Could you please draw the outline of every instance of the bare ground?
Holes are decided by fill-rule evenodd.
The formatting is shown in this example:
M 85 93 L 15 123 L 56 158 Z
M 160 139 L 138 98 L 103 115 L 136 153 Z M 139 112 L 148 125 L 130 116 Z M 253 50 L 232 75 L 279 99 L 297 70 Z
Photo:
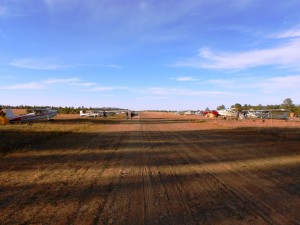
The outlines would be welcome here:
M 2 136 L 22 137 L 24 131 L 30 132 L 31 141 L 26 141 L 13 151 L 0 156 L 0 224 L 279 224 L 300 224 L 300 121 L 230 121 L 157 113 L 141 113 L 139 118 L 130 121 L 120 120 L 61 118 L 52 124 L 35 124 L 28 128 L 23 125 L 10 125 L 6 128 L 1 128 Z M 64 131 L 57 131 L 57 126 L 64 126 Z M 7 144 L 4 139 L 0 137 L 0 141 Z M 45 131 L 45 127 L 54 127 Z

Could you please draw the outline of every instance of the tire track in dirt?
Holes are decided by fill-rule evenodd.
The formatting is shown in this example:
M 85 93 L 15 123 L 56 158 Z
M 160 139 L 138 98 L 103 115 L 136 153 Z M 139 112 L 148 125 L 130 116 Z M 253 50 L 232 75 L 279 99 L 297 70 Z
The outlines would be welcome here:
M 201 159 L 201 154 L 205 153 L 207 158 L 217 163 L 222 162 L 222 158 L 215 156 L 211 150 L 219 146 L 215 144 L 202 142 L 199 135 L 188 133 L 191 137 L 184 133 L 174 131 L 177 125 L 173 125 L 171 134 L 160 129 L 160 124 L 141 122 L 140 132 L 133 134 L 134 139 L 141 140 L 135 150 L 140 153 L 131 157 L 130 153 L 125 157 L 130 161 L 125 168 L 135 167 L 125 177 L 120 180 L 118 185 L 122 188 L 126 187 L 126 183 L 133 185 L 134 193 L 122 190 L 115 195 L 120 201 L 127 203 L 113 209 L 104 209 L 107 214 L 106 219 L 115 218 L 108 221 L 104 219 L 102 224 L 214 224 L 230 224 L 234 223 L 243 224 L 283 224 L 286 218 L 280 214 L 275 217 L 276 211 L 265 199 L 261 200 L 256 197 L 251 187 L 253 187 L 253 177 L 249 179 L 238 172 L 235 172 L 225 166 L 223 173 L 212 173 L 206 160 Z M 119 214 L 126 214 L 125 218 L 119 219 L 112 215 L 117 209 L 121 210 Z M 179 143 L 177 147 L 170 146 L 163 150 L 162 147 L 167 146 L 167 142 Z M 189 141 L 198 138 L 200 143 L 195 144 Z M 213 140 L 213 136 L 207 134 L 205 138 Z M 112 200 L 109 205 L 113 208 L 116 203 Z M 155 145 L 159 141 L 164 141 L 163 145 Z M 284 205 L 278 204 L 276 208 L 284 208 Z M 167 154 L 161 155 L 162 151 L 166 151 Z M 129 197 L 125 197 L 129 193 Z
M 54 207 L 45 207 L 47 202 L 44 201 L 33 209 L 31 208 L 31 213 L 26 213 L 27 209 L 30 205 L 31 201 L 28 202 L 28 197 L 25 196 L 20 199 L 24 199 L 23 202 L 17 201 L 9 207 L 12 209 L 10 214 L 7 214 L 8 218 L 14 217 L 16 221 L 24 221 L 24 223 L 32 223 L 43 220 L 46 225 L 45 214 L 50 219 L 48 223 L 53 224 L 55 220 L 52 218 L 56 218 L 57 212 L 53 211 Z M 91 145 L 94 146 L 98 143 L 102 148 L 105 147 L 113 149 L 120 144 L 118 144 L 124 137 L 124 135 L 117 138 L 110 139 L 107 143 L 104 144 L 100 134 L 95 133 L 89 140 L 82 140 L 82 146 L 78 150 L 72 151 L 75 156 L 87 151 Z M 84 167 L 75 168 L 76 179 L 69 181 L 53 198 L 60 202 L 64 199 L 66 191 L 73 191 L 69 189 L 72 188 L 80 187 L 84 184 L 81 182 L 89 171 L 89 167 L 82 166 Z M 67 218 L 61 217 L 57 223 L 58 224 L 71 224 L 76 222 L 76 216 L 80 210 L 81 206 L 90 190 L 93 189 L 94 184 L 93 183 L 87 184 L 85 189 L 76 193 L 79 200 L 74 200 L 77 201 L 78 208 L 73 213 L 71 208 L 69 211 Z M 43 183 L 42 179 L 43 180 L 50 180 L 54 176 L 59 175 L 59 169 L 62 163 L 55 163 L 55 160 L 53 160 L 53 164 L 48 167 L 46 171 L 44 171 L 42 175 L 38 177 L 30 183 Z M 122 156 L 122 154 L 110 154 L 103 159 L 107 162 L 105 166 L 99 164 L 99 178 L 104 173 L 105 169 L 108 169 L 110 164 L 114 167 L 114 163 L 118 163 L 118 161 Z M 38 195 L 42 196 L 42 190 L 44 185 L 37 189 L 36 185 L 31 185 L 21 191 L 25 193 L 30 193 L 33 198 Z M 54 141 L 52 139 L 51 143 L 47 143 L 51 146 L 59 145 L 59 143 L 53 144 Z M 18 211 L 20 216 L 15 217 L 14 213 L 16 209 Z M 16 192 L 15 196 L 21 197 L 19 196 L 23 194 Z M 25 217 L 23 213 L 29 214 L 29 217 Z M 109 188 L 109 183 L 103 187 Z M 120 127 L 113 127 L 118 130 Z M 74 141 L 74 139 L 70 138 L 70 141 Z M 68 136 L 72 137 L 72 133 Z
M 143 152 L 144 156 L 149 155 L 149 156 L 145 162 L 146 172 L 147 172 L 144 177 L 147 181 L 145 186 L 147 191 L 152 194 L 146 195 L 145 196 L 146 207 L 145 224 L 192 224 L 194 223 L 193 219 L 190 214 L 183 217 L 179 216 L 178 212 L 182 210 L 183 207 L 187 205 L 184 198 L 182 198 L 180 187 L 177 184 L 171 177 L 164 177 L 159 168 L 160 163 L 161 163 L 156 154 L 157 149 L 151 143 L 148 138 L 147 132 L 143 128 L 144 125 L 142 123 L 141 130 L 143 139 L 142 139 L 146 146 L 149 146 Z M 175 201 L 178 204 L 171 204 Z M 172 170 L 172 166 L 168 169 Z
M 197 165 L 198 165 L 192 173 L 198 173 L 200 168 L 201 176 L 197 176 L 201 182 L 205 181 L 208 186 L 217 192 L 221 192 L 225 195 L 231 200 L 231 204 L 227 203 L 223 206 L 236 211 L 237 208 L 240 214 L 244 211 L 246 207 L 250 209 L 250 214 L 254 213 L 253 217 L 259 217 L 267 224 L 280 224 L 280 222 L 276 223 L 265 210 L 269 208 L 260 202 L 251 200 L 252 196 L 246 196 L 240 192 L 221 181 L 215 176 L 207 171 L 204 167 L 201 166 L 201 163 L 198 158 L 198 155 L 191 157 L 191 147 L 195 148 L 196 147 L 199 151 L 199 146 L 193 146 L 188 142 L 186 137 L 184 137 L 179 133 L 174 134 L 174 139 L 179 140 L 184 144 L 180 144 L 180 149 L 185 151 L 178 152 L 174 151 L 173 153 L 176 154 L 181 155 L 181 160 L 185 161 L 187 165 L 191 163 Z M 189 192 L 184 190 L 183 191 L 183 187 L 174 183 L 180 193 Z M 191 212 L 192 206 L 186 201 L 184 205 L 188 205 Z M 235 216 L 239 219 L 240 216 L 245 216 L 238 214 L 233 216 Z M 165 133 L 161 132 L 159 136 L 163 137 Z M 188 199 L 183 195 L 182 199 Z M 170 172 L 175 171 L 174 169 L 171 169 Z M 175 178 L 177 180 L 177 184 L 179 179 Z M 151 130 L 157 130 L 156 128 Z M 204 173 L 205 177 L 202 177 Z M 233 210 L 230 210 L 232 214 Z M 205 218 L 203 222 L 206 220 Z M 173 176 L 176 177 L 176 175 Z
M 73 214 L 70 218 L 67 224 L 81 224 L 88 223 L 87 219 L 86 220 L 87 215 L 82 215 L 83 210 L 88 204 L 93 206 L 95 212 L 87 217 L 91 219 L 90 224 L 96 224 L 97 218 L 97 214 L 101 214 L 102 209 L 106 204 L 109 196 L 112 190 L 115 180 L 107 180 L 104 186 L 102 182 L 100 178 L 105 177 L 105 173 L 110 174 L 110 167 L 114 168 L 119 166 L 121 161 L 125 154 L 113 154 L 117 153 L 119 144 L 123 142 L 126 137 L 126 133 L 125 133 L 111 140 L 104 144 L 102 139 L 98 136 L 95 141 L 98 142 L 101 140 L 101 147 L 105 149 L 113 149 L 114 153 L 109 155 L 109 157 L 106 157 L 107 162 L 107 166 L 105 166 L 101 169 L 97 175 L 98 176 L 84 191 L 79 201 L 77 210 Z M 100 189 L 103 194 L 99 196 L 99 186 L 103 186 L 105 187 Z M 93 201 L 88 201 L 85 199 L 93 199 Z M 94 207 L 97 205 L 102 205 L 98 208 Z M 116 130 L 119 130 L 121 128 L 115 127 Z
M 155 157 L 155 166 L 159 176 L 159 183 L 161 184 L 163 193 L 166 197 L 165 202 L 165 207 L 168 211 L 167 224 L 196 224 L 201 221 L 193 212 L 194 210 L 187 196 L 186 192 L 182 186 L 184 182 L 180 176 L 176 173 L 178 169 L 176 168 L 178 164 L 180 164 L 184 162 L 188 164 L 190 162 L 186 162 L 186 160 L 182 160 L 182 158 L 173 165 L 171 159 L 168 163 L 168 158 Z M 151 147 L 153 155 L 159 155 L 160 149 L 156 147 L 153 143 L 151 139 L 151 134 L 145 131 L 148 137 L 148 143 Z M 171 149 L 172 154 L 177 161 L 180 152 L 175 149 Z M 151 130 L 155 130 L 160 134 L 158 136 L 164 139 L 165 134 L 162 132 L 160 132 L 158 128 L 154 126 Z M 168 136 L 168 141 L 172 142 L 169 135 Z M 161 169 L 161 165 L 165 165 L 163 169 Z M 201 218 L 203 223 L 206 219 Z M 163 155 L 163 157 L 168 157 L 168 155 Z M 174 218 L 173 221 L 169 219 Z
M 94 222 L 94 224 L 181 224 L 194 224 L 196 223 L 190 214 L 186 214 L 187 211 L 180 215 L 182 208 L 186 207 L 187 203 L 184 197 L 181 193 L 180 187 L 176 184 L 176 178 L 169 180 L 170 177 L 163 177 L 158 168 L 160 161 L 156 160 L 155 152 L 148 139 L 146 134 L 143 130 L 143 124 L 139 124 L 135 132 L 131 132 L 127 144 L 130 149 L 126 154 L 124 158 L 124 165 L 121 178 L 114 185 L 113 190 L 108 197 L 108 200 L 104 206 L 102 206 L 101 211 Z M 134 146 L 131 146 L 132 141 L 134 141 Z M 176 202 L 176 204 L 171 203 Z
M 55 160 L 50 157 L 52 164 L 45 169 L 41 174 L 31 181 L 32 185 L 28 185 L 28 187 L 21 190 L 28 196 L 20 197 L 20 193 L 14 194 L 24 201 L 22 202 L 16 202 L 15 205 L 11 205 L 12 208 L 20 213 L 20 217 L 23 217 L 22 212 L 26 212 L 28 207 L 31 205 L 31 198 L 35 200 L 36 196 L 43 195 L 43 189 L 47 187 L 46 185 L 42 185 L 41 187 L 37 188 L 35 184 L 43 184 L 45 180 L 49 183 L 55 177 L 60 175 L 59 169 L 62 163 L 56 163 Z M 47 207 L 43 203 L 39 207 L 35 206 L 35 208 L 30 210 L 29 218 L 21 218 L 17 220 L 20 221 L 24 220 L 24 223 L 34 223 L 34 221 L 42 215 L 49 214 L 51 219 L 51 214 L 55 214 L 55 212 L 49 212 Z M 74 156 L 75 155 L 85 150 L 86 146 L 83 146 L 73 152 Z M 76 170 L 78 178 L 83 178 L 87 171 L 80 171 L 80 175 Z M 52 144 L 57 140 L 52 140 L 44 145 L 56 146 L 60 143 Z M 87 140 L 89 141 L 84 141 L 85 145 L 89 145 L 93 140 Z M 8 214 L 8 217 L 16 217 L 13 212 L 10 214 Z M 57 199 L 65 197 L 58 194 L 56 197 Z M 70 134 L 69 137 L 72 137 L 72 134 Z M 31 148 L 33 149 L 36 147 L 34 146 Z M 72 138 L 70 140 L 74 141 Z M 36 146 L 38 149 L 40 147 Z M 65 218 L 61 218 L 62 220 Z M 27 194 L 30 193 L 30 195 Z
M 153 194 L 145 197 L 146 203 L 153 202 L 153 199 L 155 199 L 154 204 L 152 204 L 146 208 L 146 219 L 144 224 L 166 224 L 195 224 L 196 222 L 193 216 L 190 212 L 190 208 L 188 203 L 185 197 L 182 192 L 180 185 L 178 185 L 178 177 L 175 175 L 171 175 L 175 169 L 173 167 L 170 163 L 167 169 L 169 175 L 165 177 L 164 173 L 160 169 L 160 165 L 165 165 L 165 159 L 158 158 L 160 149 L 157 148 L 153 143 L 148 133 L 145 124 L 141 124 L 141 133 L 143 141 L 147 147 L 143 151 L 144 156 L 148 155 L 147 161 L 145 162 L 145 166 L 147 173 L 143 175 L 147 182 L 147 190 Z
M 130 169 L 126 166 L 126 162 L 131 159 L 129 158 L 130 153 L 126 146 L 130 141 L 131 137 L 136 129 L 133 129 L 133 132 L 129 131 L 127 133 L 127 139 L 124 139 L 122 143 L 124 154 L 117 173 L 113 171 L 112 177 L 113 179 L 111 185 L 111 189 L 109 193 L 107 193 L 104 203 L 98 205 L 97 213 L 95 216 L 92 224 L 122 224 L 122 221 L 124 221 L 126 213 L 126 208 L 124 204 L 129 201 L 122 195 L 126 186 L 124 183 L 125 178 L 130 171 Z
M 93 224 L 147 224 L 145 213 L 148 208 L 145 200 L 146 196 L 152 195 L 147 188 L 148 181 L 146 177 L 148 172 L 146 168 L 142 165 L 146 162 L 142 152 L 145 147 L 141 138 L 139 130 L 140 126 L 139 121 L 134 121 L 133 125 L 135 129 L 129 133 L 128 139 L 123 143 L 126 152 L 121 171 L 121 176 L 119 176 L 117 182 L 113 183 L 115 184 L 106 204 L 102 208 Z M 131 141 L 134 141 L 135 145 L 131 146 Z
M 260 217 L 264 220 L 266 224 L 279 224 L 286 223 L 286 218 L 278 214 L 270 204 L 265 204 L 266 200 L 265 198 L 263 202 L 254 196 L 258 193 L 253 193 L 249 187 L 250 186 L 254 187 L 253 185 L 253 181 L 247 179 L 247 175 L 243 174 L 242 175 L 236 172 L 231 171 L 228 169 L 224 168 L 224 173 L 226 173 L 226 180 L 222 179 L 221 176 L 216 176 L 206 170 L 201 164 L 205 163 L 205 161 L 201 161 L 198 157 L 199 153 L 195 153 L 194 149 L 200 150 L 209 153 L 209 149 L 212 149 L 217 146 L 206 144 L 204 149 L 203 147 L 203 143 L 200 149 L 199 148 L 199 144 L 195 145 L 195 144 L 189 142 L 189 140 L 194 138 L 184 136 L 177 134 L 177 138 L 183 142 L 187 146 L 191 146 L 186 148 L 188 150 L 184 152 L 189 161 L 190 162 L 199 163 L 205 173 L 215 182 L 217 187 L 221 190 L 227 195 L 231 196 L 231 199 L 236 199 L 239 201 L 235 201 L 234 208 L 239 208 L 239 211 L 245 213 L 245 212 L 249 215 L 246 217 Z M 218 162 L 217 156 L 210 153 L 212 158 Z M 282 209 L 286 208 L 279 203 L 276 204 Z M 243 188 L 246 183 L 247 189 Z M 235 180 L 241 181 L 237 183 Z M 232 187 L 233 184 L 236 188 Z M 273 217 L 277 214 L 276 218 Z M 246 215 L 241 215 L 244 217 Z M 189 135 L 196 136 L 191 134 Z M 234 176 L 231 175 L 234 174 Z
M 282 182 L 259 169 L 263 161 L 266 166 L 269 162 L 267 157 L 262 160 L 259 160 L 259 164 L 252 160 L 250 165 L 246 165 L 247 168 L 253 167 L 251 171 L 236 171 L 228 166 L 224 165 L 224 171 L 226 171 L 226 177 L 223 176 L 218 178 L 211 173 L 208 173 L 217 179 L 221 185 L 233 194 L 237 195 L 248 208 L 254 212 L 262 217 L 267 223 L 278 224 L 288 223 L 292 224 L 297 218 L 293 218 L 290 223 L 287 214 L 297 215 L 297 212 L 293 209 L 297 209 L 297 204 L 299 207 L 299 201 L 292 203 L 290 200 L 287 205 L 284 205 L 288 202 L 284 202 L 274 199 L 273 192 L 274 188 L 280 183 L 282 184 Z M 282 189 L 276 188 L 276 196 L 285 199 L 293 199 L 297 196 L 293 197 Z M 209 153 L 209 149 L 213 149 L 213 146 L 206 143 L 202 148 Z M 217 156 L 211 153 L 212 158 L 217 162 L 221 160 L 221 155 Z M 243 145 L 243 151 L 253 152 L 254 149 Z M 188 143 L 191 147 L 190 149 L 198 149 L 196 145 L 192 143 Z M 189 154 L 198 154 L 193 150 L 188 152 Z M 239 149 L 235 149 L 237 154 L 242 154 Z M 186 139 L 186 140 L 192 137 L 181 137 Z M 263 197 L 263 199 L 261 199 L 256 196 Z M 294 214 L 290 212 L 294 210 Z M 251 211 L 246 213 L 251 214 Z M 256 185 L 257 182 L 260 186 Z M 236 169 L 236 166 L 232 167 Z M 234 147 L 234 142 L 232 144 Z

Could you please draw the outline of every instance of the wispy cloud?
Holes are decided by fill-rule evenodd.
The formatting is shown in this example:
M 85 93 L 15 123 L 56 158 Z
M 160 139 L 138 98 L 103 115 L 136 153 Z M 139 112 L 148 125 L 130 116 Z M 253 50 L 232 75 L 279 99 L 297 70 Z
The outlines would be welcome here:
M 125 90 L 130 91 L 131 89 L 130 87 L 122 86 L 102 86 L 95 84 L 93 84 L 91 88 L 86 89 L 83 91 L 88 91 L 101 92 L 106 91 L 121 90 Z
M 106 68 L 116 69 L 120 69 L 124 68 L 120 65 L 114 64 L 92 64 L 85 63 L 81 64 L 76 64 L 72 66 L 75 67 L 93 67 L 91 68 L 95 67 Z
M 0 89 L 5 90 L 28 90 L 45 89 L 50 88 L 57 85 L 61 84 L 69 86 L 91 87 L 92 86 L 97 84 L 95 83 L 89 82 L 85 82 L 80 79 L 75 77 L 76 78 L 68 78 L 62 79 L 56 78 L 44 80 L 33 82 L 21 84 L 12 85 L 4 86 L 0 87 Z
M 42 89 L 46 88 L 40 83 L 37 83 L 33 82 L 31 83 L 17 84 L 9 86 L 1 87 L 0 88 L 0 89 L 5 90 L 31 90 Z
M 96 85 L 96 83 L 91 82 L 87 82 L 81 81 L 81 79 L 74 77 L 76 78 L 59 79 L 52 79 L 44 80 L 43 82 L 47 84 L 66 84 L 72 86 L 73 86 L 90 87 Z
M 136 100 L 141 101 L 149 100 L 152 101 L 166 100 L 174 98 L 175 97 L 167 96 L 142 96 L 144 97 L 140 97 L 136 98 Z
M 106 66 L 112 68 L 117 69 L 122 69 L 122 66 L 114 64 L 111 64 L 109 65 Z
M 175 64 L 175 66 L 183 66 L 199 68 L 216 69 L 223 69 L 234 70 L 245 69 L 262 66 L 270 66 L 290 67 L 294 67 L 298 68 L 300 63 L 300 39 L 297 39 L 290 41 L 283 45 L 267 49 L 253 50 L 242 52 L 230 53 L 232 52 L 224 52 L 214 51 L 208 48 L 202 48 L 199 52 L 198 57 L 186 60 Z
M 183 76 L 185 77 L 180 77 L 176 78 L 176 80 L 181 82 L 188 81 L 194 81 L 199 80 L 194 78 L 195 77 L 187 76 Z
M 73 82 L 69 85 L 75 86 L 90 87 L 98 84 L 91 82 Z
M 208 95 L 210 99 L 215 98 L 231 98 L 237 95 L 236 93 L 220 91 L 200 91 L 189 89 L 175 88 L 167 87 L 149 87 L 151 88 L 147 88 L 136 90 L 133 91 L 139 93 L 139 97 L 136 98 L 136 100 L 143 101 L 159 101 L 176 99 L 183 98 L 193 99 L 193 97 L 208 97 Z M 245 94 L 241 94 L 241 96 L 245 96 Z M 185 103 L 181 103 L 180 105 L 184 104 Z
M 155 87 L 150 87 L 152 88 L 147 88 L 139 90 L 138 91 L 138 92 L 150 95 L 172 96 L 223 96 L 233 96 L 236 94 L 235 93 L 216 91 L 197 91 L 189 89 L 179 88 L 175 88 Z
M 85 90 L 87 91 L 110 91 L 118 89 L 117 87 L 103 86 L 96 86 L 98 87 L 94 87 L 90 89 Z
M 298 90 L 300 86 L 300 75 L 288 75 L 290 76 L 274 77 L 270 78 L 258 83 L 257 86 L 259 86 L 261 89 L 266 90 L 269 92 L 287 91 L 288 92 L 298 91 Z
M 58 84 L 65 83 L 74 84 L 74 82 L 78 82 L 81 80 L 78 78 L 70 78 L 66 79 L 51 79 L 45 80 L 42 82 L 49 84 Z
M 10 62 L 9 64 L 12 66 L 29 69 L 38 70 L 59 70 L 68 68 L 69 66 L 56 62 L 58 60 L 48 59 L 40 59 L 27 58 L 23 59 L 16 59 Z
M 232 84 L 232 80 L 228 80 L 227 78 L 227 80 L 221 79 L 211 79 L 206 82 L 208 83 L 222 85 L 227 85 Z
M 296 28 L 286 31 L 279 33 L 276 34 L 271 36 L 271 37 L 276 38 L 291 38 L 300 37 L 300 28 L 298 28 L 300 27 Z
M 213 50 L 207 47 L 204 47 L 200 49 L 197 56 L 182 61 L 175 64 L 175 66 L 182 66 L 200 68 L 213 69 L 217 69 L 238 70 L 251 68 L 255 67 L 266 66 L 274 66 L 288 68 L 299 68 L 300 58 L 300 28 L 298 27 L 293 29 L 292 29 L 275 34 L 269 35 L 268 38 L 275 39 L 285 39 L 283 43 L 279 45 L 268 48 L 263 48 L 245 51 L 238 52 L 234 52 Z

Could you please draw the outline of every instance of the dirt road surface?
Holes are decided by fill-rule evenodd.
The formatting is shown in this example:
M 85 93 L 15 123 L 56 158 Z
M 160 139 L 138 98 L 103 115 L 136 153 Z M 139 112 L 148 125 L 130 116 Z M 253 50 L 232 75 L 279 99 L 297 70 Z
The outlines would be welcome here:
M 228 121 L 217 119 L 206 119 L 171 115 L 166 113 L 144 113 L 132 120 L 119 120 L 63 118 L 47 126 L 57 125 L 71 128 L 68 132 L 60 133 L 54 130 L 48 138 L 23 145 L 15 151 L 0 156 L 0 224 L 126 224 L 179 224 L 274 224 L 279 225 L 300 224 L 300 121 Z M 21 137 L 25 125 L 8 125 L 15 127 L 1 128 L 2 135 L 11 132 L 14 137 Z M 28 132 L 42 134 L 47 137 L 49 132 L 36 130 L 34 123 Z

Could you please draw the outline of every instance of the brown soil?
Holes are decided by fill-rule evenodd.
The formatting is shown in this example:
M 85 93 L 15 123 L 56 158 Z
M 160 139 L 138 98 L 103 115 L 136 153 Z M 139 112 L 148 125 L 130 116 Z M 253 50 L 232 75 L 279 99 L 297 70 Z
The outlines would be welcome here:
M 179 116 L 169 113 L 140 113 L 140 117 L 132 120 L 83 118 L 62 116 L 52 123 L 39 123 L 28 126 L 20 124 L 10 125 L 0 129 L 0 134 L 21 139 L 26 132 L 31 134 L 30 143 L 24 142 L 15 150 L 0 156 L 0 224 L 163 224 L 295 224 L 300 224 L 300 122 L 295 120 L 291 121 L 260 120 L 254 121 L 241 121 L 214 119 L 192 116 Z

